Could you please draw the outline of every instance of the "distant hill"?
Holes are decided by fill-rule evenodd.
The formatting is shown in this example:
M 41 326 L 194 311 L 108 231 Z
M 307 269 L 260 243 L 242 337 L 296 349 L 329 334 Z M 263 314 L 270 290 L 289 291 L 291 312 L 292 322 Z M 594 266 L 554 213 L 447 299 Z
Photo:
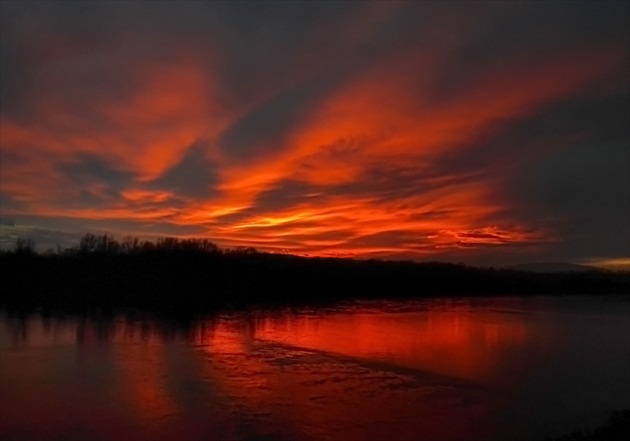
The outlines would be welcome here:
M 528 272 L 541 273 L 568 273 L 591 272 L 595 271 L 600 272 L 605 271 L 602 269 L 597 267 L 577 264 L 557 262 L 552 262 L 548 263 L 536 263 L 512 265 L 504 267 L 506 269 Z

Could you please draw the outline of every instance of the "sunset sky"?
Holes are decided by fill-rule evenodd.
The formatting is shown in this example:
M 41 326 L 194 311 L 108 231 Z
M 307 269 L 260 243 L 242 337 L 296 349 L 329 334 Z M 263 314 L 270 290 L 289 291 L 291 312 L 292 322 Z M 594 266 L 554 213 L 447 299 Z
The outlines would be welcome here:
M 253 246 L 261 250 L 315 256 L 455 261 L 479 266 L 558 261 L 604 265 L 618 262 L 630 268 L 630 4 L 626 2 L 193 2 L 15 2 L 1 1 L 0 213 L 2 247 L 10 247 L 16 235 L 32 236 L 41 251 L 56 245 L 71 246 L 86 232 L 146 238 L 165 236 L 209 238 L 223 247 Z

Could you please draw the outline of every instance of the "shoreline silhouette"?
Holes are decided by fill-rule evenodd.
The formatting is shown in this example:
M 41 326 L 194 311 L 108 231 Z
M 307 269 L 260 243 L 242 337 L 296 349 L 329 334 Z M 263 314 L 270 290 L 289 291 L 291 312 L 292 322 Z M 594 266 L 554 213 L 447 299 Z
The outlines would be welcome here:
M 154 243 L 127 236 L 120 242 L 107 235 L 100 236 L 87 233 L 77 246 L 55 253 L 37 254 L 31 241 L 18 239 L 14 251 L 0 253 L 0 261 L 6 275 L 3 282 L 5 294 L 0 301 L 0 308 L 24 311 L 39 309 L 46 311 L 75 312 L 111 311 L 127 309 L 158 313 L 191 315 L 225 310 L 236 310 L 252 308 L 331 304 L 340 301 L 371 299 L 411 299 L 436 297 L 630 294 L 630 272 L 595 271 L 544 273 L 522 271 L 511 269 L 480 268 L 451 263 L 371 260 L 311 257 L 264 253 L 250 247 L 223 250 L 207 239 L 160 238 Z

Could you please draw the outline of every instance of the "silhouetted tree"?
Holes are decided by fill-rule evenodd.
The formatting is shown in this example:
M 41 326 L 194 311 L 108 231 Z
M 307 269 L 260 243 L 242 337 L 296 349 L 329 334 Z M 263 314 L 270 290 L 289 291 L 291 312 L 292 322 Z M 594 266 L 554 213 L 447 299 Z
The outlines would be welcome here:
M 122 251 L 128 254 L 136 253 L 136 252 L 140 251 L 141 247 L 140 240 L 138 237 L 126 236 L 122 239 L 120 246 Z
M 35 254 L 35 242 L 30 238 L 17 237 L 14 249 L 16 254 L 26 255 L 27 254 Z
M 79 252 L 82 254 L 89 254 L 95 252 L 99 244 L 99 237 L 91 233 L 87 233 L 80 239 L 79 248 Z
M 235 248 L 226 250 L 227 254 L 242 255 L 251 255 L 258 254 L 258 250 L 257 249 L 253 247 L 248 247 L 240 246 Z
M 214 243 L 209 240 L 204 238 L 200 240 L 200 244 L 202 251 L 203 251 L 210 254 L 221 254 L 221 249 Z
M 95 251 L 102 254 L 117 254 L 120 250 L 120 245 L 113 237 L 106 234 L 101 236 L 98 240 L 97 245 Z
M 142 251 L 144 252 L 148 252 L 153 251 L 156 249 L 156 245 L 152 242 L 150 241 L 144 241 L 141 246 Z
M 163 251 L 175 251 L 180 249 L 180 242 L 178 238 L 172 237 L 159 237 L 156 242 L 156 249 Z

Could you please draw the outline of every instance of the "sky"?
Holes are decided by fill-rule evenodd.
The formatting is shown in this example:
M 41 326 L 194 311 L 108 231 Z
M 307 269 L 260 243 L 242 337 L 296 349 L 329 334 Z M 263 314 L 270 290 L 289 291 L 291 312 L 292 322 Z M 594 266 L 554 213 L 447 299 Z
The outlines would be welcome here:
M 630 2 L 136 2 L 2 1 L 0 5 L 0 243 L 9 248 L 17 235 L 32 237 L 39 249 L 75 244 L 85 232 L 152 239 L 162 236 L 209 238 L 222 247 L 252 246 L 264 251 L 302 255 L 457 262 L 485 266 L 558 261 L 630 268 Z

